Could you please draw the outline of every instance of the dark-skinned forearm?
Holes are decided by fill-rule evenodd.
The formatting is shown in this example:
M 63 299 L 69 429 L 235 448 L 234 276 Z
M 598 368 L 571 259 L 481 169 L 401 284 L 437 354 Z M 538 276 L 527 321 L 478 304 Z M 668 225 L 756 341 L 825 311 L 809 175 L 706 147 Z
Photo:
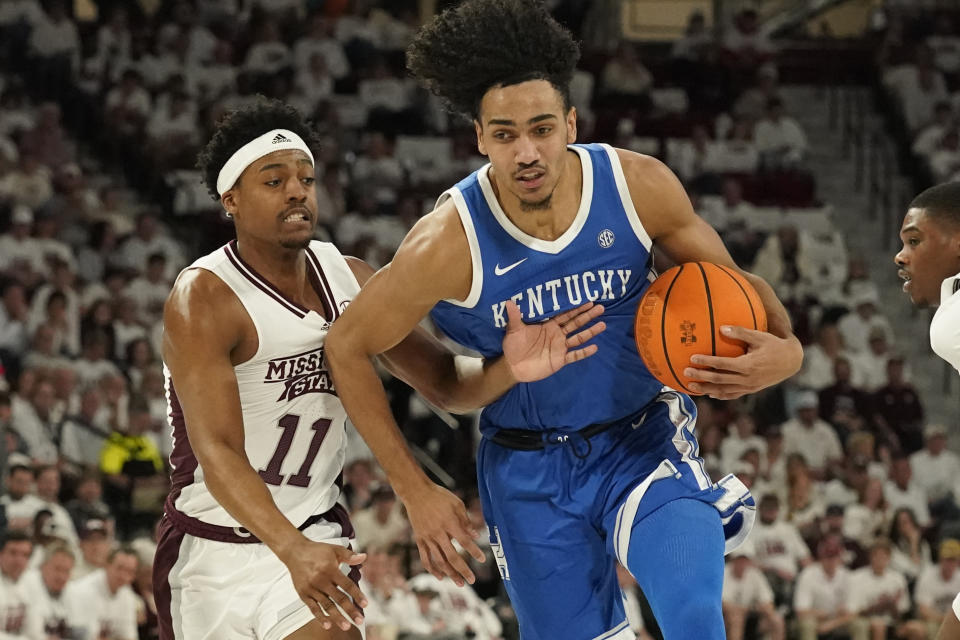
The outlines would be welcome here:
M 371 450 L 386 474 L 391 485 L 400 498 L 430 482 L 413 457 L 391 412 L 383 386 L 369 357 L 350 348 L 349 343 L 330 340 L 328 335 L 325 352 L 340 400 L 352 422 Z
M 285 552 L 295 543 L 304 539 L 300 531 L 282 513 L 276 505 L 266 485 L 252 466 L 244 453 L 238 452 L 225 443 L 208 443 L 203 456 L 197 455 L 204 470 L 204 480 L 212 495 L 222 507 L 244 527 L 270 548 L 280 559 L 285 559 Z

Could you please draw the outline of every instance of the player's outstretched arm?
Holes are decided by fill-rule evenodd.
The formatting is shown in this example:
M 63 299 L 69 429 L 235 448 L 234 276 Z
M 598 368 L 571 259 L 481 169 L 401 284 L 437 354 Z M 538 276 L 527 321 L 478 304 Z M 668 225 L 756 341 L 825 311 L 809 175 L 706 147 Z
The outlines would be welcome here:
M 503 346 L 503 356 L 488 359 L 455 355 L 442 342 L 418 325 L 398 344 L 380 355 L 380 359 L 392 375 L 401 379 L 421 393 L 436 406 L 454 413 L 466 413 L 491 403 L 518 382 L 529 382 L 543 379 L 569 364 L 591 356 L 597 351 L 596 345 L 582 346 L 606 328 L 605 322 L 594 322 L 604 311 L 603 305 L 588 303 L 540 323 L 524 324 L 518 307 L 511 301 L 507 301 L 508 320 Z M 374 274 L 373 268 L 358 258 L 347 257 L 348 263 L 362 288 Z
M 397 494 L 406 506 L 425 569 L 439 578 L 448 574 L 459 586 L 475 577 L 451 543 L 452 538 L 480 561 L 484 555 L 474 542 L 475 535 L 462 502 L 451 493 L 431 482 L 413 458 L 391 413 L 383 387 L 370 360 L 396 347 L 409 335 L 437 301 L 446 298 L 464 299 L 470 287 L 472 271 L 467 242 L 455 210 L 442 207 L 417 222 L 391 263 L 369 278 L 361 291 L 331 328 L 325 341 L 325 353 L 341 400 L 350 418 L 377 458 Z M 418 366 L 407 369 L 405 377 L 411 380 L 425 367 Z M 444 373 L 452 373 L 449 364 Z
M 232 291 L 216 276 L 202 269 L 194 269 L 183 273 L 176 282 L 164 308 L 163 359 L 170 371 L 183 412 L 189 439 L 194 453 L 204 472 L 204 479 L 212 495 L 233 517 L 268 546 L 289 568 L 296 588 L 301 597 L 328 629 L 334 623 L 347 630 L 350 625 L 329 601 L 335 600 L 353 620 L 363 622 L 359 606 L 364 606 L 364 598 L 356 584 L 341 572 L 340 563 L 359 565 L 365 557 L 341 546 L 309 541 L 279 510 L 265 484 L 247 458 L 244 445 L 244 432 L 239 390 L 230 355 L 244 348 L 243 335 L 255 335 L 250 317 Z M 330 615 L 323 614 L 321 604 Z
M 794 375 L 802 364 L 803 352 L 799 341 L 793 334 L 788 314 L 771 287 L 763 279 L 742 270 L 734 262 L 716 231 L 695 213 L 688 197 L 679 181 L 668 168 L 656 159 L 626 151 L 618 150 L 634 205 L 641 222 L 656 246 L 676 263 L 706 261 L 734 268 L 748 278 L 762 300 L 768 320 L 768 333 L 740 327 L 725 327 L 721 329 L 729 338 L 740 340 L 747 344 L 747 353 L 737 358 L 727 358 L 699 355 L 691 357 L 691 367 L 683 374 L 699 381 L 690 385 L 690 389 L 721 399 L 732 399 L 776 384 Z

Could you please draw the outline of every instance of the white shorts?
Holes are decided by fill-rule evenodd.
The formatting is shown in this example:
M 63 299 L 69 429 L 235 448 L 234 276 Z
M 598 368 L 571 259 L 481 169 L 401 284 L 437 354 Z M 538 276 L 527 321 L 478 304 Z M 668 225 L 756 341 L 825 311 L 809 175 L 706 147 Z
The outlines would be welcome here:
M 311 621 L 315 617 L 296 592 L 288 569 L 270 549 L 262 543 L 242 544 L 215 541 L 180 532 L 171 526 L 179 543 L 179 552 L 167 575 L 169 608 L 159 612 L 162 605 L 158 598 L 158 612 L 163 618 L 168 611 L 169 631 L 161 630 L 161 640 L 198 640 L 233 639 L 282 640 Z M 350 538 L 343 536 L 341 524 L 321 520 L 303 530 L 303 534 L 311 540 L 347 546 Z M 341 565 L 346 576 L 352 567 Z M 165 585 L 156 585 L 157 596 Z
M 952 604 L 952 609 L 955 616 L 960 620 L 960 594 L 958 594 L 954 600 Z

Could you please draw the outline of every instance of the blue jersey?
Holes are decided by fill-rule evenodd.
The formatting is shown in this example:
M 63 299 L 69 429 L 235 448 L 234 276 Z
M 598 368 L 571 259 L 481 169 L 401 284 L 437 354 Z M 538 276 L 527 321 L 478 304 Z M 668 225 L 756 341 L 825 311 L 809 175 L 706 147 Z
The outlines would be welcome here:
M 616 150 L 605 144 L 570 145 L 579 156 L 583 170 L 582 201 L 572 225 L 557 240 L 549 241 L 527 235 L 508 219 L 496 198 L 488 176 L 489 164 L 470 175 L 442 195 L 440 201 L 453 198 L 470 244 L 473 272 L 472 286 L 466 301 L 441 300 L 430 313 L 435 323 L 453 340 L 488 357 L 501 354 L 507 318 L 504 302 L 511 299 L 517 303 L 526 323 L 541 321 L 592 300 L 604 305 L 607 330 L 591 341 L 599 346 L 597 355 L 567 366 L 545 380 L 517 385 L 484 410 L 480 426 L 485 433 L 495 428 L 511 428 L 576 430 L 591 424 L 608 422 L 634 414 L 650 403 L 664 386 L 647 371 L 635 348 L 633 322 L 640 298 L 655 276 L 652 270 L 651 241 L 634 208 Z

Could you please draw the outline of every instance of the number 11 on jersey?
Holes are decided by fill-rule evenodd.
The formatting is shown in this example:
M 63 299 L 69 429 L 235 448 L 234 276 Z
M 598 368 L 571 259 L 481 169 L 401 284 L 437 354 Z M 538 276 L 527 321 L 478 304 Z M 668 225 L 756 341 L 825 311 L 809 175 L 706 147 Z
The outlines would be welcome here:
M 281 467 L 291 447 L 295 433 L 300 421 L 300 415 L 288 414 L 278 420 L 278 425 L 283 431 L 275 451 L 265 469 L 258 470 L 259 474 L 266 484 L 278 486 L 283 483 L 285 476 L 280 473 Z M 307 487 L 311 479 L 309 471 L 324 439 L 332 423 L 330 419 L 322 418 L 315 421 L 310 427 L 314 432 L 304 460 L 298 472 L 287 478 L 287 484 L 299 487 Z

